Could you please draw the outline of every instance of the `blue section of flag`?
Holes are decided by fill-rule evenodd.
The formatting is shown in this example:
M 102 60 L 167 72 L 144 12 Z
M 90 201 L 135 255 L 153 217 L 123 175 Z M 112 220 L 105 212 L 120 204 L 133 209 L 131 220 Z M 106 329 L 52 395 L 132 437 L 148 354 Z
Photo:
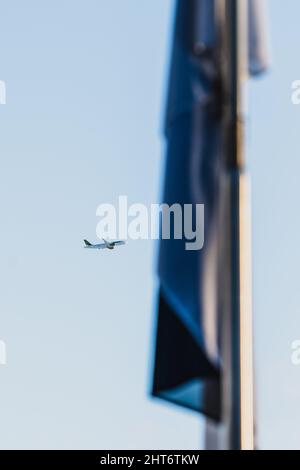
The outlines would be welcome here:
M 175 24 L 165 126 L 168 145 L 166 163 L 163 202 L 169 204 L 205 204 L 205 247 L 199 251 L 186 251 L 185 240 L 160 240 L 159 267 L 160 291 L 159 301 L 153 395 L 202 412 L 215 419 L 220 419 L 220 357 L 218 335 L 217 269 L 216 216 L 218 202 L 221 160 L 223 151 L 221 135 L 222 89 L 219 71 L 217 48 L 218 38 L 217 19 L 218 15 L 217 0 L 178 0 Z M 254 74 L 263 72 L 268 65 L 262 8 L 263 0 L 249 0 L 249 73 Z

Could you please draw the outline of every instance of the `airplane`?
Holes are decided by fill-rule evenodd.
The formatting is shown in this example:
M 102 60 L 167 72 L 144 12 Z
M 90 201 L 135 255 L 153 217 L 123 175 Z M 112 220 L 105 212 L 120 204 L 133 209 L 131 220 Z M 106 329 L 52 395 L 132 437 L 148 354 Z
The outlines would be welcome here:
M 85 244 L 84 248 L 91 249 L 107 249 L 112 250 L 117 246 L 126 244 L 126 242 L 122 240 L 108 241 L 104 239 L 103 240 L 104 243 L 98 244 L 93 244 L 88 241 L 89 240 L 84 240 L 84 244 Z

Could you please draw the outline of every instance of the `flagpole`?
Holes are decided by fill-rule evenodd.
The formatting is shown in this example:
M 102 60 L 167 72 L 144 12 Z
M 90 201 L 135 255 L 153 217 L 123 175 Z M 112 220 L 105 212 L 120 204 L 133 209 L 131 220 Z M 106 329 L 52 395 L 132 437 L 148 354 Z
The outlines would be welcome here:
M 249 202 L 247 179 L 245 172 L 245 123 L 244 92 L 248 71 L 248 15 L 247 0 L 226 0 L 223 4 L 222 48 L 224 113 L 224 140 L 226 151 L 224 166 L 225 180 L 223 196 L 226 201 L 222 215 L 225 226 L 225 246 L 226 260 L 222 259 L 221 276 L 222 287 L 228 292 L 223 300 L 223 333 L 222 337 L 224 362 L 223 397 L 223 419 L 227 427 L 225 448 L 236 450 L 253 449 L 253 373 L 251 283 L 251 256 Z

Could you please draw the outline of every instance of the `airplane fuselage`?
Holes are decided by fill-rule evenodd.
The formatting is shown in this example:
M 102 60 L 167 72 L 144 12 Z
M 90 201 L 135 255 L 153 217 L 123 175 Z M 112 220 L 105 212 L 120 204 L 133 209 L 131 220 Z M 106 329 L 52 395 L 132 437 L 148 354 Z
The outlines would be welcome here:
M 87 246 L 89 245 L 85 246 L 86 249 L 102 249 L 104 245 L 100 244 L 94 244 L 96 245 Z M 113 244 L 109 243 L 105 243 L 105 248 L 106 248 L 110 250 L 114 250 L 115 248 L 115 246 Z
M 91 244 L 88 240 L 84 240 L 84 247 L 87 249 L 105 249 L 114 250 L 116 246 L 125 244 L 125 242 L 121 240 L 112 241 L 108 241 L 104 239 L 103 240 L 104 243 L 100 244 Z

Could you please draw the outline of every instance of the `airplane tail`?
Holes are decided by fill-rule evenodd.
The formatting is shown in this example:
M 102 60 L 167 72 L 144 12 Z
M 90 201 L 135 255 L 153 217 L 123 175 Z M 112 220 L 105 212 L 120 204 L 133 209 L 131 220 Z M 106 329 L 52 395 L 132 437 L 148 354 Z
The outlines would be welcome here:
M 88 240 L 84 240 L 85 246 L 92 246 L 92 245 Z

